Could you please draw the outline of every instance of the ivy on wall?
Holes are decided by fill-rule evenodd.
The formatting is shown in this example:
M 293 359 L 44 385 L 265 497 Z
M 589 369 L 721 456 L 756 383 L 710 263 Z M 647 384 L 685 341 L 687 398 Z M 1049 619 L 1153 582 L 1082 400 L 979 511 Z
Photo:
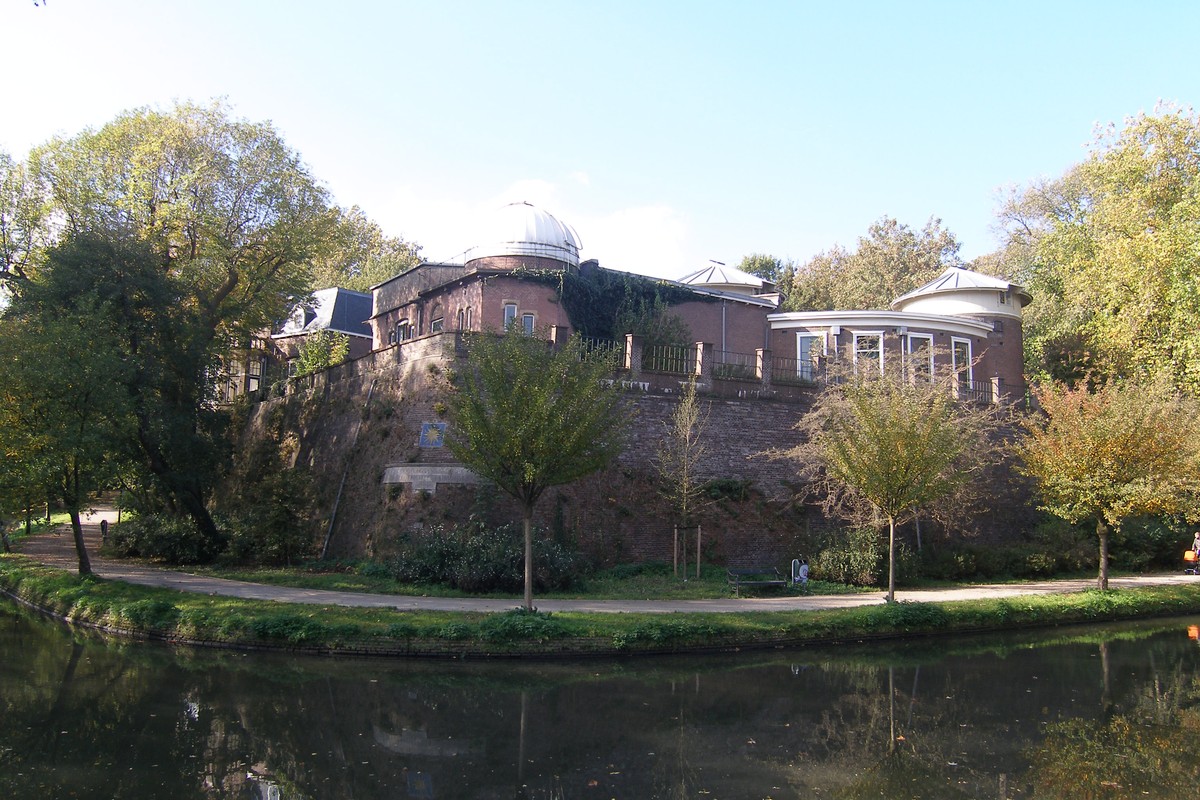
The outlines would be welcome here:
M 715 302 L 714 298 L 695 293 L 684 287 L 652 278 L 633 274 L 585 267 L 578 271 L 541 270 L 520 268 L 511 272 L 514 278 L 538 282 L 555 288 L 574 328 L 583 336 L 604 339 L 618 339 L 629 331 L 646 337 L 649 344 L 688 344 L 692 336 L 683 321 L 669 311 L 673 305 L 689 302 Z

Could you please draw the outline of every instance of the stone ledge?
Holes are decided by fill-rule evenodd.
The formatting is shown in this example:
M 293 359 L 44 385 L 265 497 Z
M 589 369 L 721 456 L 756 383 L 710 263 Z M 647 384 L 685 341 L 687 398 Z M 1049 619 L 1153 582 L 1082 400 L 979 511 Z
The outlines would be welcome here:
M 385 466 L 381 483 L 385 485 L 409 484 L 413 490 L 435 493 L 438 484 L 473 485 L 484 483 L 480 477 L 461 465 L 404 464 Z

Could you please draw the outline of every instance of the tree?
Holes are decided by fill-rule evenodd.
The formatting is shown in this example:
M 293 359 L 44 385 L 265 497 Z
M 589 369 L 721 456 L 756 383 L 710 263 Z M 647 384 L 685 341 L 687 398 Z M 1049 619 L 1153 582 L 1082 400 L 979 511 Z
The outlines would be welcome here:
M 805 442 L 783 454 L 797 461 L 809 495 L 818 498 L 829 512 L 857 522 L 888 527 L 888 602 L 895 601 L 895 528 L 921 511 L 948 518 L 962 511 L 975 488 L 973 480 L 998 454 L 994 436 L 1000 420 L 994 407 L 956 401 L 949 375 L 911 377 L 903 368 L 890 368 L 882 372 L 843 376 L 829 382 L 819 395 L 814 407 L 797 425 Z
M 92 573 L 82 533 L 80 513 L 109 476 L 118 457 L 111 448 L 115 428 L 128 418 L 126 398 L 121 390 L 121 377 L 127 366 L 109 339 L 92 325 L 109 311 L 100 303 L 80 314 L 14 306 L 0 320 L 0 449 L 17 463 L 6 466 L 6 473 L 19 472 L 18 491 L 38 487 L 60 502 L 70 517 L 80 576 Z
M 323 329 L 307 334 L 298 349 L 296 376 L 302 376 L 317 372 L 341 363 L 345 360 L 349 352 L 349 336 L 340 332 Z
M 940 220 L 931 218 L 919 232 L 891 218 L 884 217 L 872 223 L 865 237 L 859 237 L 856 249 L 852 252 L 838 246 L 816 256 L 808 262 L 797 267 L 780 289 L 787 293 L 787 310 L 867 309 L 888 307 L 893 299 L 935 278 L 949 266 L 962 266 L 958 253 L 960 246 L 953 234 L 943 228 Z
M 131 439 L 170 504 L 191 516 L 207 540 L 219 538 L 206 504 L 212 476 L 201 473 L 212 465 L 215 413 L 210 378 L 219 356 L 280 320 L 309 289 L 310 267 L 332 244 L 339 219 L 326 194 L 270 125 L 233 119 L 222 105 L 179 104 L 169 111 L 142 109 L 129 112 L 97 131 L 88 130 L 71 139 L 56 139 L 30 153 L 25 170 L 45 192 L 52 214 L 68 239 L 101 234 L 142 243 L 158 273 L 150 317 L 139 316 L 124 342 L 140 368 L 130 384 L 137 424 Z M 78 272 L 76 279 L 55 279 L 60 287 L 86 285 L 96 261 L 76 249 L 52 268 Z M 124 280 L 120 270 L 108 271 L 117 284 Z M 152 278 L 150 271 L 138 268 L 139 280 Z
M 420 263 L 420 246 L 388 235 L 358 207 L 339 210 L 329 243 L 313 262 L 311 284 L 314 289 L 336 287 L 365 292 L 373 286 L 411 269 Z
M 742 271 L 759 277 L 772 282 L 777 282 L 783 277 L 787 268 L 791 266 L 790 262 L 786 265 L 780 258 L 766 254 L 754 253 L 743 257 L 737 268 Z
M 38 188 L 30 178 L 23 164 L 14 161 L 9 154 L 0 150 L 0 299 L 18 289 L 21 284 L 29 278 L 39 255 L 44 248 L 48 236 L 47 221 L 47 206 Z
M 1200 333 L 1193 322 L 1200 313 L 1200 137 L 1200 115 L 1168 106 L 1127 119 L 1122 127 L 1110 126 L 1098 132 L 1088 158 L 1055 180 L 1039 182 L 1014 195 L 1005 203 L 1000 222 L 1008 238 L 999 258 L 1011 274 L 1039 297 L 1025 321 L 1026 371 L 1036 379 L 1075 382 L 1088 375 L 1105 379 L 1151 380 L 1160 373 L 1185 392 L 1200 396 Z
M 1133 516 L 1194 512 L 1200 469 L 1200 411 L 1193 400 L 1175 393 L 1163 379 L 1153 384 L 1106 383 L 1091 392 L 1086 387 L 1068 388 L 1058 383 L 1036 393 L 1045 416 L 1030 418 L 1019 449 L 1023 472 L 1037 481 L 1044 509 L 1074 524 L 1092 522 L 1099 541 L 1098 588 L 1108 589 L 1108 555 L 1110 534 Z
M 698 468 L 707 451 L 703 438 L 708 415 L 701 410 L 696 394 L 696 383 L 694 377 L 689 382 L 665 426 L 664 436 L 660 443 L 654 464 L 664 483 L 663 494 L 676 512 L 678 523 L 683 528 L 689 527 L 704 485 L 698 478 Z
M 615 365 L 606 351 L 588 351 L 577 336 L 556 349 L 544 340 L 521 334 L 514 327 L 501 336 L 486 332 L 470 337 L 467 357 L 455 374 L 448 405 L 451 428 L 446 442 L 453 454 L 472 471 L 493 482 L 520 503 L 523 515 L 525 609 L 533 609 L 532 517 L 536 503 L 547 488 L 575 481 L 607 466 L 623 449 L 627 414 L 611 377 Z

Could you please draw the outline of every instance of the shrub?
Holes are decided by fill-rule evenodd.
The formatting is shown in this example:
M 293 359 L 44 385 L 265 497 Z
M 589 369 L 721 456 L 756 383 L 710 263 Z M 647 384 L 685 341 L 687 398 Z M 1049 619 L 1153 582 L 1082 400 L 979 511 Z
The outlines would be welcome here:
M 147 599 L 133 602 L 121 610 L 121 617 L 139 628 L 146 629 L 169 629 L 180 619 L 180 609 L 172 603 L 162 599 Z
M 224 540 L 214 541 L 203 535 L 191 518 L 165 514 L 149 514 L 135 517 L 113 528 L 111 544 L 118 555 L 129 557 L 140 557 L 162 560 L 172 564 L 192 564 L 210 562 L 224 546 Z
M 481 638 L 485 641 L 492 642 L 532 641 L 544 641 L 566 635 L 566 628 L 549 613 L 545 614 L 520 608 L 506 613 L 489 615 L 479 625 Z
M 877 532 L 869 529 L 852 529 L 837 537 L 831 537 L 810 561 L 811 574 L 813 578 L 831 582 L 862 586 L 876 586 L 882 573 L 886 554 Z
M 425 533 L 407 535 L 402 542 L 399 555 L 390 562 L 391 573 L 399 582 L 441 584 L 472 593 L 504 592 L 509 593 L 524 591 L 523 534 L 516 525 L 506 525 L 498 528 L 478 526 L 465 530 L 436 527 Z M 566 589 L 578 584 L 586 572 L 586 561 L 579 553 L 537 531 L 533 541 L 534 587 L 537 591 Z

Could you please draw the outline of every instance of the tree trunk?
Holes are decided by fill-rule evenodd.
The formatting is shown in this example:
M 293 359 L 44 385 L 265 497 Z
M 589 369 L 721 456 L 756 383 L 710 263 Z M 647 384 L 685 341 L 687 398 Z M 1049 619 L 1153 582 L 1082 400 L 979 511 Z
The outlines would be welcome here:
M 1099 540 L 1099 560 L 1098 589 L 1105 591 L 1108 589 L 1108 564 L 1109 542 L 1109 527 L 1102 518 L 1097 521 L 1097 532 Z
M 12 553 L 10 542 L 7 531 L 0 531 L 0 542 L 2 542 L 3 550 L 4 553 Z
M 895 602 L 895 518 L 890 516 L 888 517 L 889 526 L 889 542 L 888 565 L 888 589 L 886 597 L 886 602 L 891 603 Z
M 72 509 L 69 513 L 74 541 L 78 558 L 78 572 L 81 577 L 91 576 L 92 572 L 83 536 L 80 515 L 78 510 Z
M 523 518 L 524 542 L 524 605 L 526 611 L 533 611 L 532 599 L 533 593 L 533 566 L 532 543 L 532 523 L 533 509 L 531 505 L 527 505 L 524 509 Z

